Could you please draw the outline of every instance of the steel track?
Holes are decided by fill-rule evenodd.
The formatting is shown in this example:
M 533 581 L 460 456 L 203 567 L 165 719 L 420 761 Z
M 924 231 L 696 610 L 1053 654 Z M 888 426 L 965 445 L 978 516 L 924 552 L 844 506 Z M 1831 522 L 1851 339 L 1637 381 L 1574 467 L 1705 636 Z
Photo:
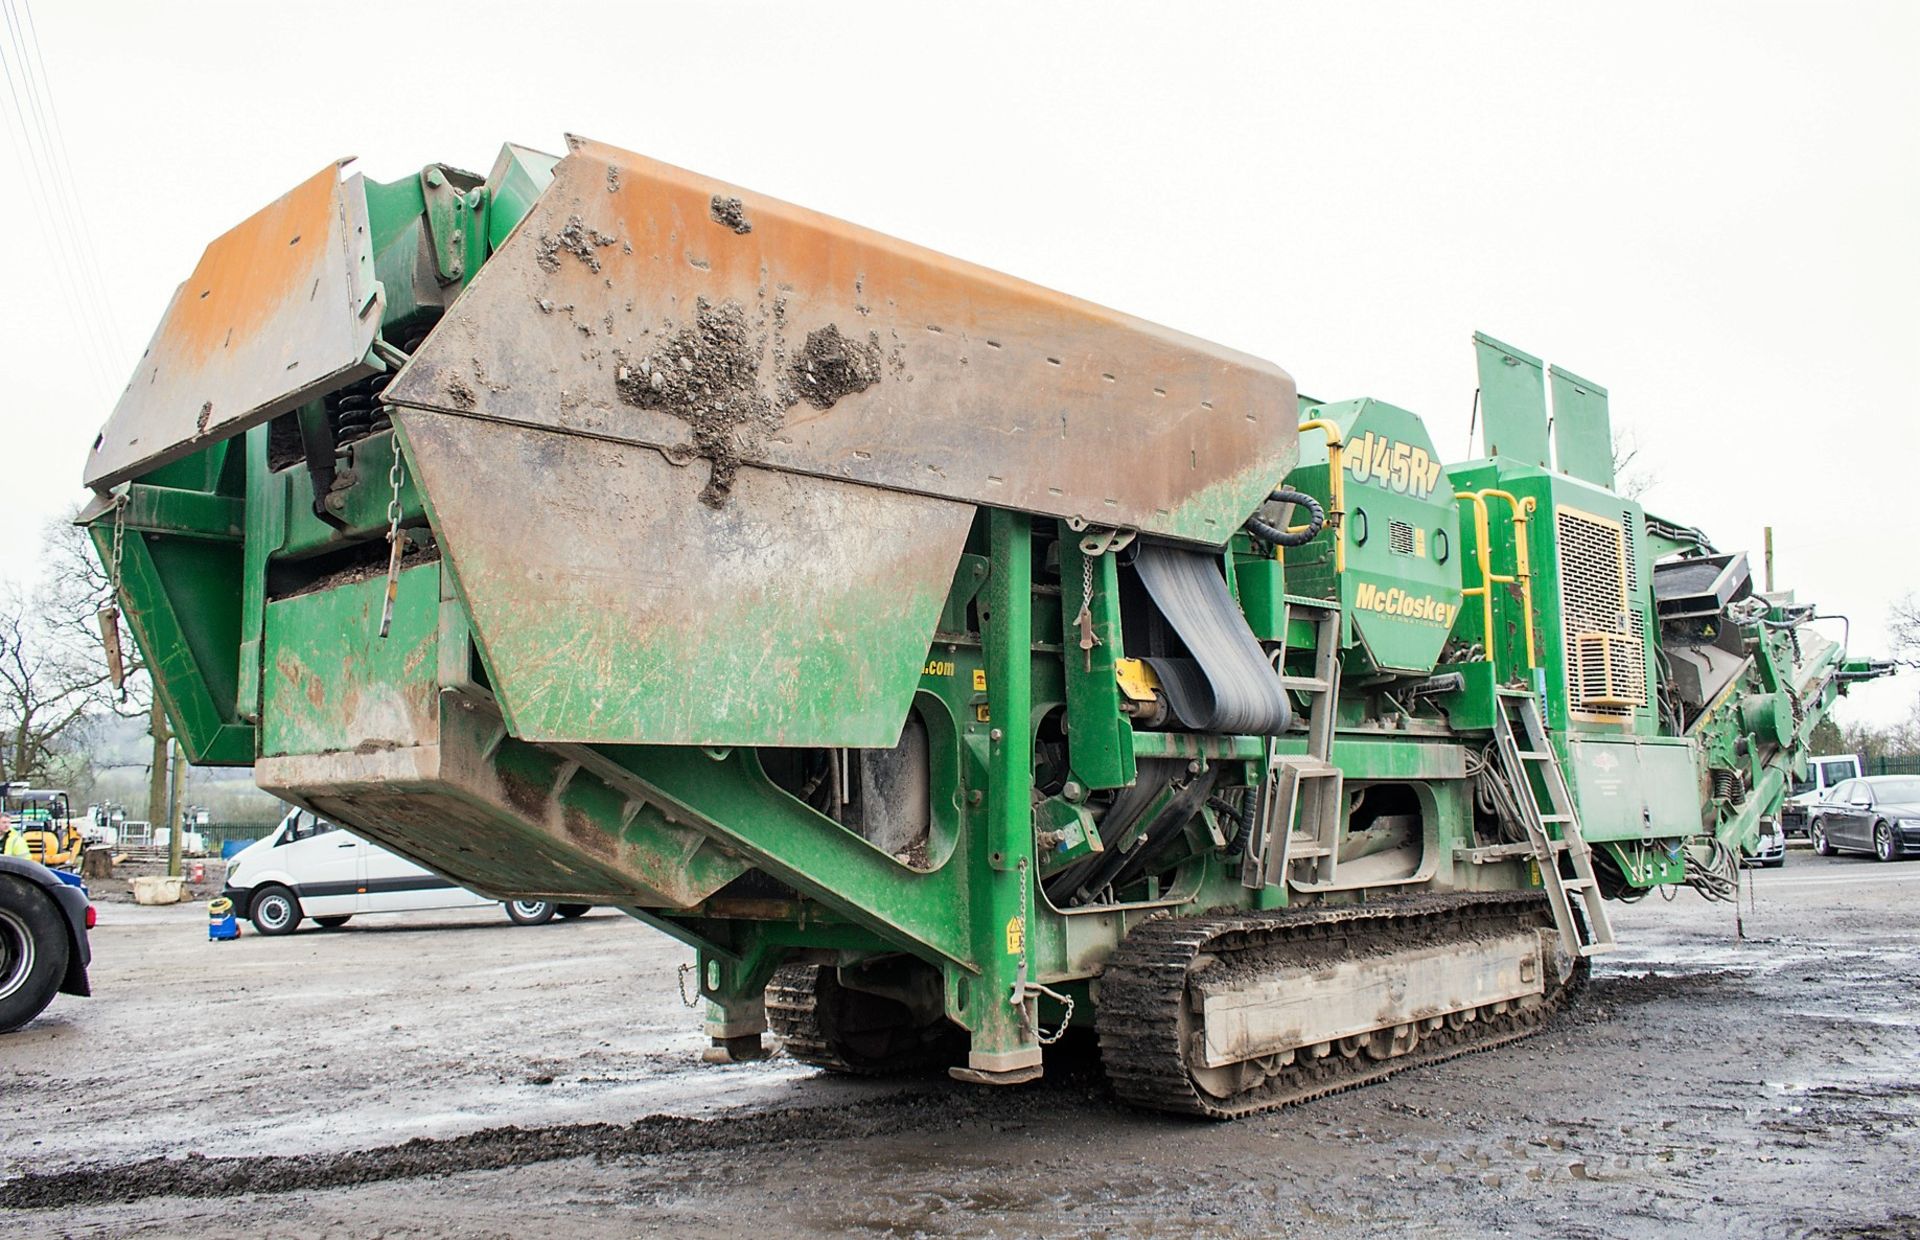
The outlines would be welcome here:
M 1482 1015 L 1472 1022 L 1425 1032 L 1416 1046 L 1404 1055 L 1375 1061 L 1364 1053 L 1297 1059 L 1256 1084 L 1222 1099 L 1198 1087 L 1188 1065 L 1188 984 L 1198 966 L 1304 964 L 1521 929 L 1552 929 L 1551 913 L 1543 893 L 1532 892 L 1468 893 L 1383 900 L 1359 905 L 1213 915 L 1152 921 L 1131 932 L 1103 973 L 1096 1024 L 1106 1073 L 1118 1097 L 1144 1108 L 1230 1119 L 1322 1098 L 1412 1068 L 1499 1046 L 1538 1031 L 1551 1016 L 1572 1002 L 1586 982 L 1589 964 L 1582 959 L 1564 982 L 1550 969 L 1542 1004 Z

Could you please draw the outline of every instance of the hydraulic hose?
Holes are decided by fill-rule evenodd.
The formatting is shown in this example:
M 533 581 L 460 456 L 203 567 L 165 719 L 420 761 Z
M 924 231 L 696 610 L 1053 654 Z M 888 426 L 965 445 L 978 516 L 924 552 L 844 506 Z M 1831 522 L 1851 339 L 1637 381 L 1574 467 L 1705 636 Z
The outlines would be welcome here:
M 1324 529 L 1326 524 L 1325 513 L 1317 499 L 1305 493 L 1282 487 L 1271 492 L 1269 499 L 1276 502 L 1304 505 L 1310 514 L 1307 526 L 1297 531 L 1288 531 L 1265 521 L 1257 513 L 1248 517 L 1244 524 L 1245 528 L 1261 541 L 1276 547 L 1298 547 L 1310 541 Z
M 1230 858 L 1242 856 L 1253 834 L 1259 790 L 1258 785 L 1245 789 L 1238 807 L 1219 797 L 1210 798 L 1208 804 L 1223 816 L 1228 816 L 1236 825 L 1235 833 L 1226 846 L 1225 855 Z

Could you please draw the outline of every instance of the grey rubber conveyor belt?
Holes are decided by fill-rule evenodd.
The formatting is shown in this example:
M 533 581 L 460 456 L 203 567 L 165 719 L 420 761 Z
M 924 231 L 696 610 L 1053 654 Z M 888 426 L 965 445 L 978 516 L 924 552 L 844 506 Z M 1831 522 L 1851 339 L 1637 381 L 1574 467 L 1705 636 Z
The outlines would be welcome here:
M 1154 658 L 1147 660 L 1160 681 L 1174 716 L 1189 729 L 1203 732 L 1269 736 L 1287 730 L 1291 713 L 1284 688 L 1228 591 L 1217 554 L 1144 543 L 1134 564 L 1151 598 L 1190 652 L 1192 659 Z

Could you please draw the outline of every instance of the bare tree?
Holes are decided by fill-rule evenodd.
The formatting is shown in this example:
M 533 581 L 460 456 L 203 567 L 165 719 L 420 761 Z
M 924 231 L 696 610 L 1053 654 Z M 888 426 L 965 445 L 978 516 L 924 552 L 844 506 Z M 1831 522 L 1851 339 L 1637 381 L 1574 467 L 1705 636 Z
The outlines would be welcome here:
M 1638 500 L 1658 482 L 1657 475 L 1649 469 L 1634 470 L 1630 468 L 1642 451 L 1634 432 L 1630 429 L 1614 430 L 1612 438 L 1613 471 L 1616 491 L 1627 498 Z
M 42 542 L 42 579 L 38 590 L 49 638 L 75 660 L 95 664 L 103 685 L 107 685 L 107 662 L 99 616 L 104 608 L 118 606 L 113 578 L 93 549 L 88 533 L 72 521 L 79 511 L 77 507 L 62 518 L 51 521 L 44 527 Z M 150 685 L 137 649 L 123 623 L 120 641 L 124 675 L 121 692 L 102 691 L 98 705 L 130 718 L 150 714 Z
M 1892 643 L 1892 654 L 1912 662 L 1920 661 L 1920 596 L 1910 593 L 1895 601 L 1890 608 L 1888 625 Z
M 45 781 L 56 765 L 71 731 L 101 705 L 106 678 L 104 667 L 82 657 L 55 637 L 42 600 L 9 586 L 0 597 L 0 729 L 4 729 L 4 748 L 0 750 L 0 766 L 9 780 Z
M 72 523 L 72 514 L 49 523 L 43 530 L 40 577 L 29 592 L 13 584 L 0 589 L 0 766 L 7 778 L 37 782 L 83 778 L 91 767 L 84 752 L 87 719 L 111 712 L 157 720 L 156 753 L 163 753 L 168 736 L 164 716 L 155 706 L 150 684 L 129 634 L 121 637 L 124 677 L 118 690 L 111 683 L 98 613 L 115 601 L 113 580 L 92 549 L 87 533 Z M 164 775 L 155 783 L 164 789 Z

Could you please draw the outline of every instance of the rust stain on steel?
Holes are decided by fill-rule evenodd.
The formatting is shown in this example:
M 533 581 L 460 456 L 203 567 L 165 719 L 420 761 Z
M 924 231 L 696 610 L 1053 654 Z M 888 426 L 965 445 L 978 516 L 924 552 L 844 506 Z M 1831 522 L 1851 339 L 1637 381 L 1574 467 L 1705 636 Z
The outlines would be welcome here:
M 359 175 L 340 181 L 338 164 L 331 164 L 209 245 L 189 279 L 178 289 L 88 460 L 85 477 L 89 486 L 108 487 L 265 420 L 336 384 L 375 370 L 362 362 L 378 329 L 364 189 Z
M 768 432 L 739 445 L 739 463 L 1219 544 L 1296 461 L 1296 396 L 1292 379 L 1270 363 L 816 213 L 598 143 L 575 139 L 543 196 L 386 393 L 390 402 L 708 456 L 688 420 L 665 408 L 644 408 L 622 384 L 665 343 L 697 326 L 702 307 L 739 306 L 750 331 L 752 384 L 780 417 Z M 878 351 L 878 372 L 818 408 L 795 400 L 794 360 L 827 333 Z M 584 236 L 592 261 L 554 262 Z M 446 394 L 464 384 L 475 396 L 471 407 L 452 407 Z

